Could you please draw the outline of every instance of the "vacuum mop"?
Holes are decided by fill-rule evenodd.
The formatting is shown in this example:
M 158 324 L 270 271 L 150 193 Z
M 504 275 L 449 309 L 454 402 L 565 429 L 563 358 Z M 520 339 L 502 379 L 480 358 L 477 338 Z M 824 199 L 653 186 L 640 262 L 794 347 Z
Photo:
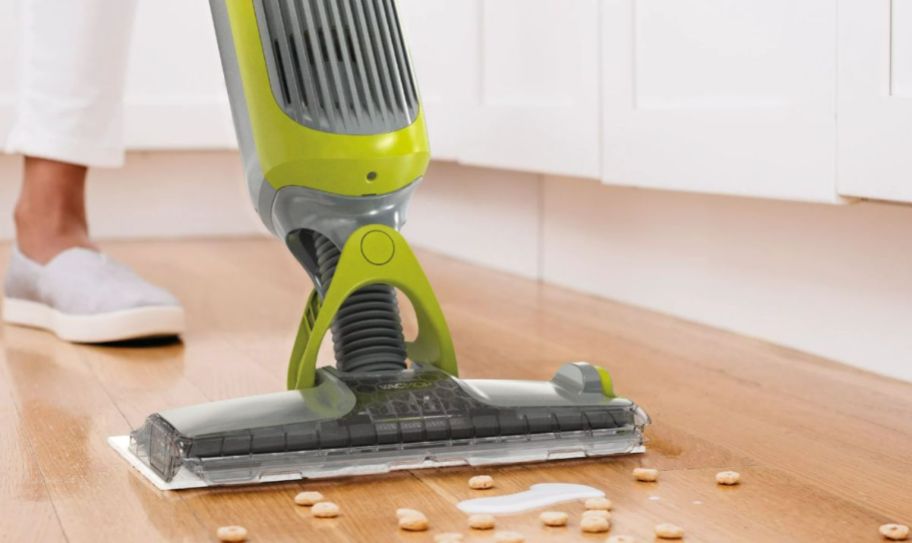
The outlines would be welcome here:
M 267 228 L 286 243 L 313 282 L 288 365 L 287 391 L 173 409 L 153 414 L 128 437 L 112 438 L 112 446 L 162 489 L 379 473 L 423 467 L 502 464 L 642 452 L 647 415 L 636 403 L 616 395 L 607 370 L 582 362 L 565 364 L 549 382 L 459 379 L 454 347 L 445 319 L 428 279 L 401 233 L 409 201 L 424 175 L 430 158 L 424 116 L 394 0 L 210 0 L 238 138 L 252 201 Z M 415 341 L 405 342 L 397 302 L 397 289 L 413 304 L 419 330 Z M 316 369 L 319 346 L 328 331 L 332 334 L 336 366 Z

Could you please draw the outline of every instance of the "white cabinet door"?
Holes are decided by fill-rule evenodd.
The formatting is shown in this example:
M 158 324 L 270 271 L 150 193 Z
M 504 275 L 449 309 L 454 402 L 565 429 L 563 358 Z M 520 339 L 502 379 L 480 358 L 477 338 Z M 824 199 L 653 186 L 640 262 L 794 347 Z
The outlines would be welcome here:
M 228 148 L 236 146 L 235 136 L 208 2 L 187 2 L 183 0 L 157 0 L 138 2 L 127 80 L 127 93 L 125 101 L 125 136 L 127 145 L 134 149 Z
M 839 0 L 839 23 L 838 186 L 841 195 L 912 202 L 912 0 Z
M 476 165 L 586 177 L 598 178 L 600 171 L 599 149 L 598 0 L 483 0 L 481 4 L 481 51 L 474 61 L 480 70 L 480 80 L 475 90 L 477 102 L 471 115 L 461 120 L 469 136 L 458 158 L 463 162 Z M 458 3 L 451 0 L 446 8 Z
M 604 182 L 667 189 L 827 202 L 838 200 L 835 188 L 835 128 L 836 0 L 602 0 L 602 63 L 604 95 L 603 174 Z
M 474 133 L 465 118 L 477 103 L 477 91 L 479 76 L 480 18 L 480 0 L 398 0 L 400 18 L 409 46 L 428 127 L 432 153 L 436 159 L 457 160 L 466 138 Z

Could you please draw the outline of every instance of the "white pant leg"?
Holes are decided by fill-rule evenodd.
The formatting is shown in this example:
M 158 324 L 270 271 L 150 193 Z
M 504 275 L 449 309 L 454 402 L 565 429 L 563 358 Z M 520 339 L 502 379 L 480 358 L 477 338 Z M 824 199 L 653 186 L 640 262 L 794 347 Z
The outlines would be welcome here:
M 109 167 L 122 165 L 124 155 L 122 129 L 123 92 L 129 44 L 135 9 L 135 0 L 21 0 L 20 87 L 16 121 L 7 141 L 7 151 L 83 165 Z

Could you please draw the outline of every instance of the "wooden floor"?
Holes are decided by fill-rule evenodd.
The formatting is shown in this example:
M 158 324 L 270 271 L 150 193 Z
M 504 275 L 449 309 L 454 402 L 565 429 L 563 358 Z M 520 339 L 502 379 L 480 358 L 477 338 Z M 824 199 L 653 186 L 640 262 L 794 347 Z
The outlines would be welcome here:
M 613 534 L 634 534 L 638 541 L 653 541 L 653 524 L 670 521 L 687 529 L 686 542 L 791 541 L 876 542 L 878 525 L 892 520 L 912 524 L 912 386 L 865 373 L 776 346 L 472 266 L 431 254 L 421 255 L 450 322 L 464 376 L 547 379 L 564 360 L 586 360 L 609 367 L 619 392 L 640 402 L 652 416 L 647 454 L 599 461 L 573 461 L 482 470 L 496 476 L 496 493 L 515 492 L 544 481 L 582 482 L 602 488 L 615 503 Z M 104 244 L 106 250 L 177 293 L 188 309 L 189 329 L 182 344 L 135 347 L 72 346 L 39 331 L 0 327 L 0 538 L 5 541 L 208 541 L 219 525 L 240 524 L 248 527 L 251 541 L 380 541 L 425 542 L 439 531 L 468 531 L 455 503 L 477 494 L 465 485 L 475 469 L 403 472 L 377 477 L 171 493 L 157 491 L 108 448 L 104 438 L 134 429 L 151 412 L 174 406 L 282 390 L 287 353 L 309 283 L 290 256 L 275 241 L 253 240 Z M 579 530 L 580 503 L 557 507 L 571 513 L 571 525 L 564 529 L 543 529 L 534 513 L 500 519 L 498 527 L 523 532 L 528 541 L 604 541 L 606 535 L 584 536 Z M 314 520 L 291 500 L 303 488 L 317 489 L 342 506 L 343 516 L 333 520 Z M 433 530 L 422 534 L 399 533 L 393 513 L 396 507 L 418 507 L 429 515 Z M 630 469 L 641 464 L 663 470 L 658 484 L 633 483 Z M 744 484 L 731 488 L 716 487 L 713 474 L 725 468 L 742 472 Z M 492 533 L 473 533 L 466 541 L 492 542 Z M 8 250 L 0 246 L 0 263 Z

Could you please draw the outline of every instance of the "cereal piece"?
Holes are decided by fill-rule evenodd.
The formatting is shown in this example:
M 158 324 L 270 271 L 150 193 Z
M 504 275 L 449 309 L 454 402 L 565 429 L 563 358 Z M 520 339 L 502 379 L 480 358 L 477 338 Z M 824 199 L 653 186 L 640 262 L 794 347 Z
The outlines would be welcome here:
M 246 540 L 247 535 L 247 531 L 244 527 L 235 525 L 223 526 L 217 529 L 217 536 L 220 541 L 227 542 L 242 542 Z
M 522 543 L 526 540 L 523 535 L 517 532 L 509 531 L 503 531 L 495 533 L 494 540 L 497 543 Z
M 885 539 L 896 541 L 903 541 L 907 540 L 910 534 L 910 530 L 909 526 L 891 523 L 889 524 L 885 524 L 879 527 L 879 532 Z
M 333 518 L 338 516 L 340 512 L 339 506 L 332 502 L 325 501 L 317 503 L 312 506 L 311 511 L 314 517 L 321 518 Z
M 657 481 L 659 473 L 657 469 L 649 468 L 644 468 L 640 467 L 634 469 L 633 472 L 634 477 L 637 481 L 644 482 L 653 482 Z
M 398 508 L 396 511 L 397 518 L 401 518 L 405 516 L 413 515 L 417 515 L 424 516 L 424 514 L 416 509 L 404 508 Z
M 608 538 L 605 543 L 635 543 L 635 539 L 633 536 L 623 535 L 615 535 Z
M 595 516 L 603 518 L 607 520 L 611 520 L 611 512 L 604 510 L 585 510 L 582 515 L 584 517 L 591 516 Z
M 610 511 L 612 508 L 612 503 L 610 499 L 603 497 L 598 498 L 590 498 L 585 501 L 585 506 L 587 510 L 599 510 Z
M 478 475 L 470 478 L 468 483 L 470 488 L 477 490 L 484 490 L 489 489 L 494 487 L 494 481 L 492 477 L 488 475 Z
M 458 543 L 462 542 L 464 538 L 463 534 L 456 532 L 444 532 L 434 536 L 435 543 Z
M 306 506 L 312 506 L 315 504 L 324 500 L 324 496 L 320 492 L 314 491 L 304 491 L 299 493 L 295 496 L 294 500 L 297 505 Z
M 681 527 L 668 523 L 662 523 L 655 526 L 655 535 L 661 539 L 682 539 L 684 536 L 684 531 Z
M 730 486 L 739 484 L 740 480 L 740 473 L 733 471 L 723 471 L 716 474 L 715 478 L 716 482 L 720 485 Z
M 473 529 L 481 530 L 494 529 L 496 522 L 495 516 L 488 514 L 471 514 L 468 518 L 469 527 Z
M 546 526 L 557 527 L 566 526 L 568 521 L 568 513 L 557 511 L 545 511 L 540 514 L 540 521 Z
M 399 518 L 399 522 L 398 522 L 400 529 L 408 531 L 426 531 L 429 526 L 428 518 L 424 515 L 419 513 L 420 514 L 415 514 L 405 515 Z
M 588 533 L 603 533 L 609 531 L 611 523 L 607 518 L 595 515 L 590 515 L 586 516 L 584 515 L 580 522 L 581 531 Z

